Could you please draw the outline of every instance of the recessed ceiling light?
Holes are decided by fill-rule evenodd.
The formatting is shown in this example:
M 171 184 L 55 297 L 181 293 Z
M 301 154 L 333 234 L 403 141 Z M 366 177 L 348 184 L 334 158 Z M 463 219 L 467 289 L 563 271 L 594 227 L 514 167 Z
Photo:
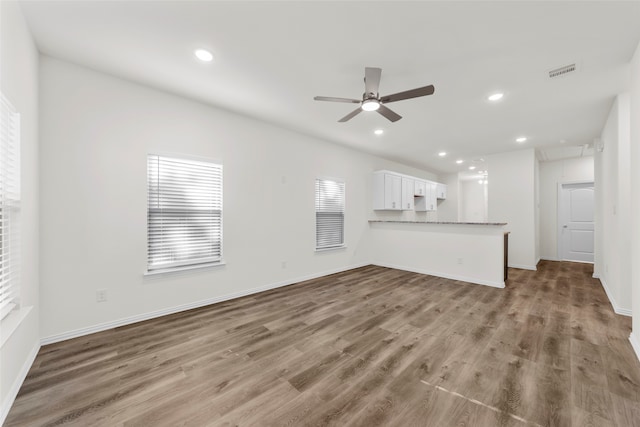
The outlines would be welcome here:
M 456 160 L 457 165 L 458 164 L 461 164 L 465 161 L 461 159 L 457 159 L 459 160 Z
M 374 132 L 374 134 L 378 135 L 382 135 L 384 132 L 384 130 L 382 129 L 376 129 Z
M 374 111 L 378 110 L 380 106 L 379 102 L 375 99 L 370 99 L 363 101 L 363 102 L 361 106 L 362 110 L 367 111 Z
M 476 168 L 476 166 L 469 166 L 469 170 L 475 170 Z
M 483 184 L 485 182 L 483 180 L 479 180 L 478 182 L 479 184 Z
M 203 49 L 196 49 L 194 53 L 196 57 L 200 60 L 204 62 L 209 62 L 213 60 L 213 56 L 212 53 L 207 50 Z
M 488 95 L 488 100 L 493 101 L 497 101 L 501 99 L 505 95 L 502 93 L 495 93 L 489 96 Z
M 516 140 L 516 142 L 520 143 L 524 143 L 527 139 L 526 137 L 518 137 Z
M 443 151 L 441 152 L 440 152 L 437 154 L 441 157 L 443 157 L 447 155 L 447 153 Z

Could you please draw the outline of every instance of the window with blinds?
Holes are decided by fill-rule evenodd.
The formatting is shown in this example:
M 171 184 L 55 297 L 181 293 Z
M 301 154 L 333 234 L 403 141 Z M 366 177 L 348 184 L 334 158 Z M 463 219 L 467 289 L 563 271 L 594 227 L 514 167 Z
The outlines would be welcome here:
M 222 258 L 222 165 L 213 163 L 154 155 L 148 155 L 148 270 L 152 271 L 220 262 Z
M 318 178 L 316 181 L 315 193 L 316 219 L 316 249 L 325 249 L 344 246 L 344 223 L 345 201 L 345 186 L 344 182 L 335 180 Z
M 18 306 L 20 289 L 19 275 L 20 209 L 20 124 L 19 115 L 4 95 L 0 94 L 1 101 L 0 122 L 0 320 Z

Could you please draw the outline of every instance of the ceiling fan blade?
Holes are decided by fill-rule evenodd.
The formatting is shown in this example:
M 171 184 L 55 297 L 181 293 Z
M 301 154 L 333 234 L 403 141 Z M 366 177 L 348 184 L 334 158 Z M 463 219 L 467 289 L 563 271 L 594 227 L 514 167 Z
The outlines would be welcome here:
M 362 110 L 363 109 L 359 108 L 350 113 L 339 120 L 337 121 L 340 122 L 345 122 L 351 119 L 361 112 Z
M 359 103 L 362 101 L 358 100 L 345 98 L 332 97 L 316 96 L 315 95 L 314 100 L 319 101 L 341 102 L 346 103 Z
M 423 87 L 414 89 L 390 95 L 385 96 L 380 98 L 380 102 L 386 103 L 409 99 L 424 96 L 431 95 L 434 93 L 435 89 L 433 85 Z
M 393 111 L 383 105 L 380 105 L 378 109 L 376 111 L 392 122 L 395 122 L 401 119 L 402 117 Z
M 380 81 L 382 69 L 378 68 L 366 67 L 365 70 L 365 92 L 368 94 L 372 94 L 377 97 L 378 95 Z

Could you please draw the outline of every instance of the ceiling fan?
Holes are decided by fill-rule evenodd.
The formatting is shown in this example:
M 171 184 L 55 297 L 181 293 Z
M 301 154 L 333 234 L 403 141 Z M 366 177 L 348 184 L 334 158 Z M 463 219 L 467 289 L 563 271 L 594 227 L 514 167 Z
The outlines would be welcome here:
M 346 103 L 361 104 L 358 108 L 339 120 L 337 122 L 345 122 L 351 119 L 357 115 L 362 111 L 376 111 L 392 122 L 399 121 L 402 117 L 382 104 L 414 98 L 433 94 L 435 89 L 433 85 L 426 86 L 381 97 L 378 92 L 382 70 L 379 68 L 365 67 L 365 91 L 361 100 L 346 98 L 315 96 L 314 100 L 320 101 L 341 102 Z

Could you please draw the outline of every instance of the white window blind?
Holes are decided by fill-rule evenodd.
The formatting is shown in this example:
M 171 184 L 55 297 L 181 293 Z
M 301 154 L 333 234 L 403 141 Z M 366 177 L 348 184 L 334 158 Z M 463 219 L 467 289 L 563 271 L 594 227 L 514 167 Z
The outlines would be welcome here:
M 1 100 L 0 125 L 0 320 L 18 306 L 20 288 L 19 275 L 19 251 L 20 234 L 19 230 L 20 198 L 20 126 L 19 115 L 5 96 L 0 94 Z
M 219 262 L 222 257 L 222 165 L 213 163 L 152 155 L 148 155 L 148 271 Z
M 344 246 L 344 223 L 345 201 L 345 186 L 344 182 L 328 179 L 322 179 L 318 178 L 316 181 L 315 197 L 316 203 L 316 249 L 322 249 L 336 247 Z

